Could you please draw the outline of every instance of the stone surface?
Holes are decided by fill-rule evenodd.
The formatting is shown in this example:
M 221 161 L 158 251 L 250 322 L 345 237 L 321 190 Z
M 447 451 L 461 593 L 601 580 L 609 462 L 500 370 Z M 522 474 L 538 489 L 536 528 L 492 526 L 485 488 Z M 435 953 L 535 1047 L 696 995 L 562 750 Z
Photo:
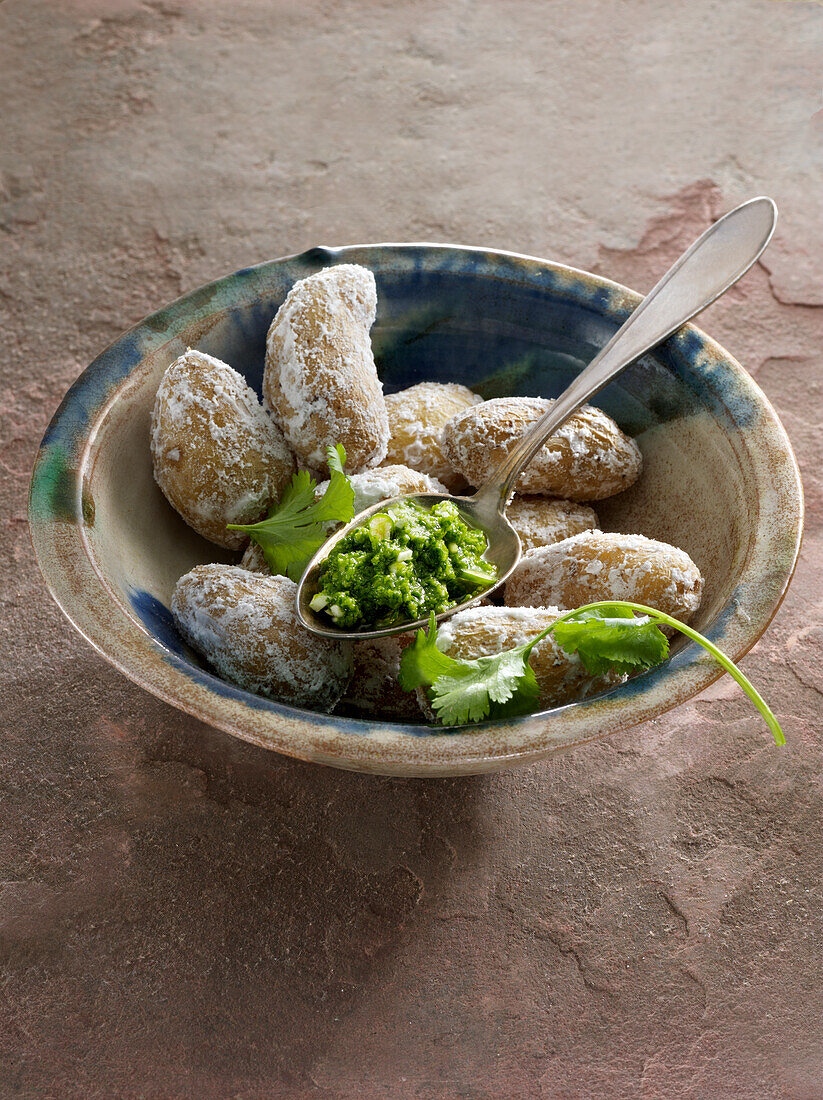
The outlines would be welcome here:
M 0 921 L 0 1095 L 31 1097 L 621 1097 L 823 1097 L 822 887 L 823 535 L 823 286 L 820 62 L 823 6 L 768 0 L 540 3 L 210 0 L 6 0 L 0 4 L 0 247 L 2 574 Z M 397 781 L 339 773 L 265 754 L 196 723 L 135 688 L 91 651 L 52 606 L 31 557 L 25 516 L 28 476 L 39 437 L 67 386 L 102 346 L 145 313 L 199 283 L 242 265 L 316 244 L 437 238 L 514 249 L 596 269 L 645 290 L 714 214 L 760 191 L 778 199 L 782 223 L 765 260 L 701 322 L 754 372 L 786 422 L 804 474 L 810 515 L 800 569 L 782 609 L 744 666 L 775 706 L 790 743 L 780 752 L 730 681 L 651 724 L 520 772 L 459 781 Z

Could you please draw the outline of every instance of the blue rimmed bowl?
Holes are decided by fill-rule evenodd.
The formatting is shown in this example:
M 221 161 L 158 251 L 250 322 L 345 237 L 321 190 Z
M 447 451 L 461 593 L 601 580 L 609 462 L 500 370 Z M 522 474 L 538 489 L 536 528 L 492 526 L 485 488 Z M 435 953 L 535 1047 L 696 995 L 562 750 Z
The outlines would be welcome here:
M 452 775 L 490 771 L 539 759 L 558 749 L 601 737 L 660 714 L 696 694 L 718 677 L 719 669 L 698 646 L 679 644 L 668 664 L 601 696 L 524 718 L 450 730 L 313 713 L 269 701 L 223 682 L 198 660 L 177 635 L 168 608 L 175 581 L 197 563 L 234 559 L 190 530 L 167 503 L 152 479 L 148 420 L 164 368 L 191 345 L 232 364 L 259 392 L 268 324 L 293 282 L 327 266 L 342 262 L 366 265 L 377 277 L 379 308 L 372 336 L 378 367 L 387 392 L 427 379 L 462 382 L 486 397 L 516 394 L 555 396 L 602 346 L 641 298 L 616 283 L 568 267 L 521 255 L 441 245 L 400 244 L 316 250 L 244 269 L 186 295 L 138 324 L 103 352 L 70 388 L 41 443 L 31 483 L 29 518 L 36 556 L 52 595 L 79 631 L 110 661 L 143 688 L 230 734 L 301 759 L 369 772 L 399 775 Z M 735 658 L 747 652 L 768 625 L 789 583 L 798 553 L 802 527 L 802 490 L 789 439 L 767 399 L 741 366 L 702 332 L 689 324 L 600 394 L 598 401 L 643 447 L 644 475 L 631 490 L 597 506 L 603 528 L 644 534 L 684 547 L 707 577 L 704 601 L 694 625 Z

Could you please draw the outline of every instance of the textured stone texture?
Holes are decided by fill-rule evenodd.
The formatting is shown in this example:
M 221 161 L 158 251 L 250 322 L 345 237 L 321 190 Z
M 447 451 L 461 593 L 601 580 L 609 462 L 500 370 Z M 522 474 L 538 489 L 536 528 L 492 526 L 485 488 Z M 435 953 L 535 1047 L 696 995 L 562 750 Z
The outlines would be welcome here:
M 823 1097 L 822 935 L 823 485 L 823 282 L 820 82 L 823 6 L 766 0 L 467 2 L 71 0 L 0 2 L 0 240 L 2 583 L 0 911 L 0 1095 L 30 1097 L 577 1097 Z M 778 199 L 783 219 L 764 263 L 702 320 L 756 375 L 785 420 L 803 469 L 810 513 L 802 563 L 784 607 L 745 665 L 784 721 L 789 746 L 780 752 L 729 681 L 660 720 L 521 772 L 457 781 L 394 781 L 333 772 L 268 755 L 197 724 L 132 686 L 84 645 L 50 602 L 30 555 L 25 516 L 28 475 L 39 437 L 67 385 L 104 344 L 150 309 L 226 270 L 317 244 L 432 238 L 510 248 L 593 268 L 645 290 L 712 215 L 759 191 Z

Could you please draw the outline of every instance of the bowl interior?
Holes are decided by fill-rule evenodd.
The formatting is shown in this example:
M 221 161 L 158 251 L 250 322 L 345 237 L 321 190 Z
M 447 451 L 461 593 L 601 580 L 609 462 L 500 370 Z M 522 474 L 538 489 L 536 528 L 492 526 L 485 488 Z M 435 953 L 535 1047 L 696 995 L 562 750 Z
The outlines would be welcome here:
M 379 371 L 387 393 L 424 380 L 463 382 L 485 398 L 512 394 L 557 396 L 615 330 L 614 321 L 573 305 L 487 278 L 484 273 L 419 272 L 411 279 L 400 271 L 377 272 L 379 308 L 372 339 Z M 281 300 L 278 296 L 223 312 L 205 333 L 185 327 L 152 354 L 125 400 L 120 396 L 99 428 L 86 467 L 86 510 L 91 505 L 101 521 L 87 528 L 88 548 L 108 586 L 151 632 L 163 631 L 162 640 L 184 651 L 176 635 L 169 636 L 167 609 L 176 580 L 197 563 L 238 559 L 194 534 L 165 500 L 153 480 L 148 444 L 149 422 L 155 393 L 164 369 L 189 345 L 230 363 L 260 394 L 266 330 Z M 645 473 L 630 491 L 595 505 L 605 529 L 641 533 L 685 548 L 706 576 L 706 596 L 695 625 L 701 629 L 711 623 L 732 595 L 750 532 L 751 510 L 733 433 L 714 417 L 703 415 L 699 396 L 662 353 L 649 356 L 599 395 L 597 403 L 641 443 L 645 459 Z
M 197 563 L 238 559 L 194 534 L 167 503 L 153 480 L 148 441 L 151 409 L 163 370 L 190 345 L 232 364 L 260 392 L 267 326 L 294 281 L 332 262 L 361 262 L 375 271 L 379 306 L 372 337 L 379 372 L 387 392 L 424 380 L 461 381 L 486 398 L 511 394 L 556 396 L 613 333 L 638 299 L 628 291 L 585 274 L 504 254 L 421 246 L 375 246 L 334 252 L 322 249 L 244 271 L 197 291 L 143 322 L 104 353 L 71 391 L 44 442 L 32 494 L 34 544 L 47 519 L 37 509 L 37 484 L 48 483 L 52 514 L 62 485 L 66 516 L 107 596 L 107 625 L 124 616 L 151 638 L 155 649 L 173 657 L 174 668 L 210 691 L 227 694 L 177 636 L 167 609 L 176 580 Z M 691 555 L 706 577 L 705 598 L 694 625 L 720 639 L 725 617 L 738 615 L 740 605 L 757 606 L 763 628 L 789 578 L 799 535 L 799 495 L 789 445 L 765 399 L 727 355 L 689 326 L 603 391 L 595 401 L 640 443 L 646 461 L 642 478 L 629 492 L 594 505 L 605 529 L 640 533 L 679 545 Z M 767 579 L 757 549 L 758 533 L 792 493 L 797 518 Z M 323 717 L 334 737 L 345 720 L 346 732 L 395 740 L 419 729 Z M 783 457 L 772 495 L 765 492 L 762 465 L 752 457 L 768 427 L 766 443 Z M 232 688 L 231 699 L 258 711 L 262 702 Z M 255 734 L 213 714 L 209 718 L 243 736 Z M 601 712 L 589 736 L 615 727 Z M 638 686 L 621 690 L 630 711 Z M 167 684 L 159 693 L 187 705 Z M 635 708 L 623 725 L 646 715 Z M 47 551 L 37 551 L 48 578 Z M 79 586 L 74 601 L 89 599 Z M 349 759 L 330 761 L 360 767 Z

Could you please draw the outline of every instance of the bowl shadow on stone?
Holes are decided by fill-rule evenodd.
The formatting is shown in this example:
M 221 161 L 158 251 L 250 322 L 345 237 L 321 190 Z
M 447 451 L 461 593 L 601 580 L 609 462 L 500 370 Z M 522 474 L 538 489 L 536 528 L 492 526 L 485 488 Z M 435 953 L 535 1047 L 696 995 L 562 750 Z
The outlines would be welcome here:
M 41 1006 L 32 1025 L 45 1050 L 63 1025 L 60 1012 L 80 1018 L 92 1010 L 109 1021 L 104 1033 L 88 1034 L 77 1057 L 99 1058 L 112 1042 L 125 1043 L 136 1074 L 157 1072 L 159 1049 L 176 1067 L 190 1066 L 191 1050 L 203 1051 L 203 1020 L 213 1021 L 207 1063 L 193 1068 L 232 1075 L 248 1059 L 285 1080 L 299 1080 L 328 1044 L 336 1018 L 353 1011 L 392 967 L 392 958 L 426 910 L 471 869 L 491 840 L 476 809 L 495 778 L 393 779 L 308 765 L 234 739 L 145 694 L 89 652 L 62 672 L 63 723 L 54 716 L 53 669 L 28 680 L 17 697 L 21 723 L 33 736 L 18 749 L 35 779 L 37 818 L 18 819 L 9 805 L 8 834 L 31 835 L 22 883 L 30 888 L 18 920 L 5 896 L 1 955 L 33 959 L 48 971 L 52 954 L 71 953 L 59 1002 Z M 52 773 L 66 768 L 71 776 L 70 799 L 56 802 Z M 37 998 L 40 978 L 27 963 L 28 999 Z M 105 1073 L 105 1056 L 93 1069 L 97 1083 Z
M 145 854 L 144 874 L 155 874 L 160 884 L 155 900 L 160 910 L 191 894 L 199 898 L 195 920 L 186 927 L 187 949 L 209 962 L 210 984 L 220 975 L 213 994 L 224 996 L 235 979 L 243 991 L 243 1030 L 256 1042 L 273 1042 L 294 1072 L 314 1061 L 328 1040 L 335 1017 L 352 1012 L 392 968 L 392 957 L 408 937 L 425 935 L 419 921 L 459 879 L 468 874 L 488 843 L 477 806 L 492 778 L 477 777 L 429 780 L 361 775 L 292 760 L 234 739 L 158 703 L 164 719 L 147 747 L 146 760 L 153 766 L 184 765 L 202 792 L 201 807 L 171 807 L 169 820 L 159 826 L 165 838 L 160 851 L 156 836 Z M 272 1021 L 271 1004 L 289 1007 Z M 241 977 L 248 966 L 259 974 L 256 981 Z M 180 852 L 195 852 L 194 861 Z

